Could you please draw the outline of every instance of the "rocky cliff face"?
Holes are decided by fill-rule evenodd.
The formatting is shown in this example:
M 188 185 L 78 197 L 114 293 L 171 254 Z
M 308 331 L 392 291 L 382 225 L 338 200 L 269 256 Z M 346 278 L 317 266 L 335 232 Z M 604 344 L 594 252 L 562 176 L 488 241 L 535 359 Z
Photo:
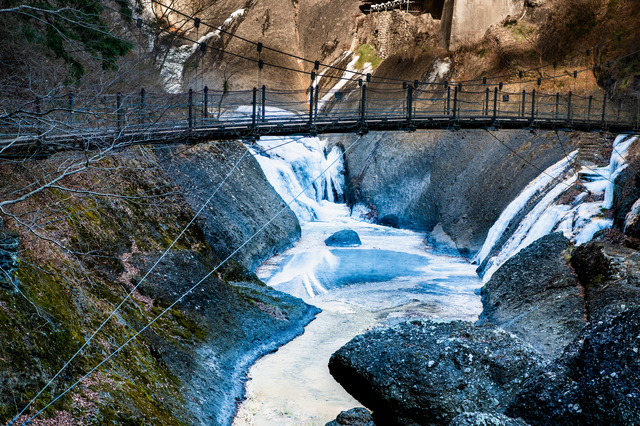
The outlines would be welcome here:
M 350 204 L 362 203 L 371 207 L 377 212 L 378 220 L 386 220 L 399 226 L 426 231 L 431 231 L 439 225 L 453 240 L 461 254 L 472 254 L 482 246 L 488 230 L 511 200 L 534 178 L 565 155 L 554 134 L 534 134 L 523 131 L 484 132 L 472 131 L 420 131 L 412 133 L 372 133 L 367 135 L 346 154 L 348 200 Z M 563 139 L 566 151 L 574 144 Z M 347 147 L 346 143 L 334 138 L 334 143 Z
M 278 248 L 289 246 L 300 232 L 296 217 L 289 210 L 267 230 L 266 239 L 248 244 L 235 260 L 216 270 L 222 259 L 238 247 L 238 241 L 255 232 L 285 205 L 269 185 L 253 157 L 247 154 L 200 220 L 186 227 L 203 201 L 213 192 L 246 149 L 240 144 L 181 148 L 171 151 L 136 148 L 90 162 L 91 168 L 60 180 L 58 187 L 45 189 L 17 203 L 5 205 L 5 229 L 0 236 L 2 267 L 8 270 L 0 290 L 0 424 L 9 421 L 77 351 L 81 351 L 26 413 L 34 413 L 128 340 L 122 351 L 54 404 L 42 416 L 61 424 L 151 424 L 158 425 L 229 424 L 243 390 L 244 371 L 255 359 L 302 332 L 317 310 L 294 298 L 266 287 L 242 265 L 253 265 Z M 78 158 L 75 153 L 64 153 L 47 159 L 0 166 L 1 201 L 16 199 L 24 192 L 25 183 L 51 178 Z M 84 344 L 122 301 L 118 311 L 82 350 Z M 184 228 L 185 232 L 163 258 L 163 253 Z M 20 240 L 19 264 L 15 261 L 18 236 Z M 50 420 L 38 420 L 33 424 L 50 424 Z M 134 335 L 148 325 L 138 337 Z

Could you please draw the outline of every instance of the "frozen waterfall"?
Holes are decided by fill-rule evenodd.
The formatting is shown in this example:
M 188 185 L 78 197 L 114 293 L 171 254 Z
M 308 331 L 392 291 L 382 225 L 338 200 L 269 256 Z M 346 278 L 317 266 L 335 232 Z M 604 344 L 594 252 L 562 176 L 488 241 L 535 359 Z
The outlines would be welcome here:
M 612 207 L 615 180 L 626 167 L 625 158 L 629 148 L 638 138 L 620 134 L 615 140 L 609 165 L 605 167 L 584 167 L 576 172 L 573 168 L 577 151 L 544 171 L 540 176 L 529 184 L 503 212 L 490 230 L 483 246 L 472 261 L 477 264 L 485 282 L 489 280 L 493 273 L 507 260 L 536 240 L 552 232 L 561 232 L 577 245 L 590 241 L 597 231 L 612 227 L 612 220 L 605 217 L 604 212 Z M 515 227 L 515 231 L 498 247 L 498 242 L 504 238 L 506 230 Z M 518 223 L 512 223 L 525 208 L 530 209 Z M 573 197 L 569 191 L 578 192 Z
M 252 149 L 253 153 L 269 181 L 286 203 L 290 202 L 299 195 L 291 204 L 291 208 L 301 222 L 326 221 L 339 217 L 349 216 L 349 209 L 344 203 L 344 167 L 341 148 L 335 146 L 329 150 L 324 141 L 316 137 L 278 138 L 271 137 L 262 137 Z

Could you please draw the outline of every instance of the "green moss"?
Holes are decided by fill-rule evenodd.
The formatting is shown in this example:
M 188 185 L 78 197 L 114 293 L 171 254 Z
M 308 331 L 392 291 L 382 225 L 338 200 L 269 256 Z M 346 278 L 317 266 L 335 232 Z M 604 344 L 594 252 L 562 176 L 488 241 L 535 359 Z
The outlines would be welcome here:
M 235 261 L 231 260 L 226 263 L 222 268 L 221 275 L 224 280 L 228 282 L 251 282 L 260 285 L 264 286 L 264 284 L 255 274 L 251 272 Z
M 371 63 L 373 70 L 382 62 L 382 58 L 379 58 L 376 54 L 375 49 L 369 44 L 363 44 L 356 49 L 356 53 L 359 57 L 356 66 L 358 69 L 362 69 L 366 63 Z

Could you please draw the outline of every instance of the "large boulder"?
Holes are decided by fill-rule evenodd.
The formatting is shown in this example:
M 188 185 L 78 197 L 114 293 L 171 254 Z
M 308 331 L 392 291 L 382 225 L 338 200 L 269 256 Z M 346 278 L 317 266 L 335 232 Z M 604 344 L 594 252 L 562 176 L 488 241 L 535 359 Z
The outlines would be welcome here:
M 483 310 L 479 318 L 480 323 L 491 323 L 515 334 L 532 345 L 542 353 L 552 358 L 557 358 L 565 347 L 577 337 L 586 323 L 583 291 L 568 262 L 570 258 L 570 241 L 559 232 L 543 237 L 521 251 L 506 262 L 497 270 L 481 291 Z
M 625 310 L 629 307 L 637 306 L 640 299 L 640 252 L 624 247 L 601 242 L 592 241 L 575 249 L 572 255 L 571 263 L 579 279 L 585 290 L 586 307 L 587 315 L 591 321 Z
M 449 426 L 530 426 L 520 418 L 514 419 L 498 413 L 488 413 L 474 412 L 472 413 L 464 413 L 457 416 L 452 420 Z
M 561 358 L 556 361 L 532 380 L 527 382 L 506 411 L 507 415 L 521 417 L 532 425 L 576 426 L 597 425 L 640 425 L 640 308 L 635 307 L 604 318 L 596 322 L 590 322 L 582 336 L 568 347 Z
M 328 246 L 337 247 L 355 247 L 361 245 L 361 241 L 358 234 L 354 230 L 345 229 L 335 233 L 325 240 L 325 244 Z
M 494 326 L 479 327 L 464 321 L 414 320 L 390 328 L 378 329 L 356 337 L 331 356 L 329 364 L 330 372 L 344 388 L 364 405 L 373 410 L 375 423 L 387 425 L 447 425 L 454 417 L 463 412 L 479 411 L 490 412 L 501 411 L 517 392 L 525 379 L 536 374 L 543 367 L 543 357 L 528 344 L 516 337 Z
M 341 412 L 334 421 L 329 422 L 324 426 L 375 426 L 370 412 L 366 409 L 362 407 L 358 407 L 350 410 Z

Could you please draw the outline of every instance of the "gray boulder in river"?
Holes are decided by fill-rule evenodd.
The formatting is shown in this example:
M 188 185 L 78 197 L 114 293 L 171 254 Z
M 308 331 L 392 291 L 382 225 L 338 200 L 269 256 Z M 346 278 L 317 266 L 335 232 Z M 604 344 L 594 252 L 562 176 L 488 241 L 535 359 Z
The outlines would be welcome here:
M 522 250 L 502 265 L 481 290 L 483 310 L 479 318 L 480 323 L 489 322 L 517 335 L 534 346 L 538 351 L 551 358 L 557 358 L 566 346 L 574 340 L 582 330 L 586 322 L 584 292 L 569 264 L 571 257 L 569 240 L 560 233 L 554 233 L 541 238 Z
M 374 330 L 356 337 L 331 356 L 329 364 L 330 373 L 347 391 L 373 412 L 375 423 L 387 425 L 448 425 L 454 417 L 466 411 L 500 412 L 519 390 L 523 381 L 536 374 L 543 366 L 543 358 L 533 347 L 514 336 L 494 326 L 479 327 L 464 321 L 414 320 L 390 328 Z
M 370 412 L 366 409 L 361 407 L 357 407 L 350 410 L 341 412 L 336 419 L 326 424 L 325 426 L 375 426 Z
M 358 233 L 352 230 L 346 229 L 335 233 L 325 240 L 325 244 L 328 246 L 337 247 L 353 247 L 362 245 Z

